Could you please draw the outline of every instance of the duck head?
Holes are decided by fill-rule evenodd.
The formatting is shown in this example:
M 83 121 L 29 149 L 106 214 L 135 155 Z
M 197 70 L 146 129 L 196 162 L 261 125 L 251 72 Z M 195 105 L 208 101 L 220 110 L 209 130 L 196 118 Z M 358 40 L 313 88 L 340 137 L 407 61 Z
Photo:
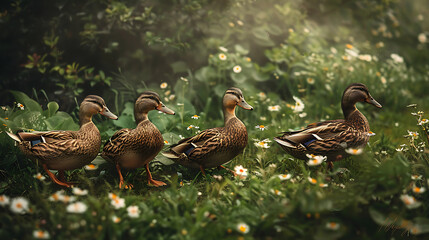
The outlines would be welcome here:
M 104 115 L 105 116 L 111 119 L 117 120 L 118 118 L 116 115 L 111 112 L 110 111 L 106 105 L 104 99 L 99 96 L 95 95 L 88 95 L 82 102 L 80 106 L 80 110 L 79 113 L 81 125 L 87 122 L 91 121 L 93 115 L 98 114 Z
M 164 105 L 161 100 L 159 95 L 155 92 L 151 91 L 145 91 L 138 97 L 135 103 L 134 112 L 135 119 L 137 123 L 138 123 L 146 119 L 147 119 L 147 115 L 149 111 L 156 110 L 160 111 L 167 114 L 174 115 L 175 115 L 175 112 Z

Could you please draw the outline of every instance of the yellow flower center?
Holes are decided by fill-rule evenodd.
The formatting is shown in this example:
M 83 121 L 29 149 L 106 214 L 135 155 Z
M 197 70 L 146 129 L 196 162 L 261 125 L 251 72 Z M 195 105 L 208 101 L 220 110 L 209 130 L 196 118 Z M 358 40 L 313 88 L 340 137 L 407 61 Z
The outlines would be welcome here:
M 330 222 L 329 224 L 330 228 L 335 228 L 337 225 L 338 224 L 334 222 Z
M 421 190 L 422 189 L 418 187 L 414 187 L 413 191 L 417 193 L 419 193 Z
M 243 233 L 248 229 L 243 225 L 242 224 L 239 228 L 239 231 L 243 232 Z
M 0 200 L 1 202 L 5 201 L 5 200 L 4 196 L 0 196 Z
M 265 146 L 263 145 L 266 143 L 262 142 L 257 143 L 261 146 Z
M 59 198 L 58 194 L 54 194 L 53 193 L 52 198 L 57 201 Z
M 315 184 L 316 182 L 317 184 L 317 180 L 313 178 L 311 178 L 311 183 Z
M 285 174 L 281 176 L 284 178 L 288 178 L 286 177 L 289 175 Z
M 163 142 L 166 144 L 170 143 L 166 140 Z
M 44 232 L 42 231 L 37 231 L 37 234 L 36 234 L 38 238 L 43 238 L 44 236 Z
M 260 125 L 259 128 L 264 128 L 264 125 Z
M 111 194 L 111 198 L 115 200 L 116 198 L 117 200 L 117 195 L 113 193 Z
M 318 161 L 319 160 L 315 159 L 311 161 L 315 164 L 319 163 L 318 162 Z
M 92 169 L 96 167 L 95 166 L 94 164 L 90 164 L 89 163 L 88 168 Z
M 116 223 L 120 222 L 121 219 L 118 217 L 116 217 L 114 222 Z
M 17 208 L 19 209 L 23 207 L 21 203 L 17 203 L 16 205 L 16 209 Z
M 353 48 L 353 45 L 349 44 L 346 44 L 346 48 L 351 49 Z

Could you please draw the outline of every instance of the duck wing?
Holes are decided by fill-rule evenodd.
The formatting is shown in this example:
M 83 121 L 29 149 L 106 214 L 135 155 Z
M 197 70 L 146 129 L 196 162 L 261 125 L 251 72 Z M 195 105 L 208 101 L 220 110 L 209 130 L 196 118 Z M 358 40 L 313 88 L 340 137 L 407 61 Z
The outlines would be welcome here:
M 103 150 L 102 157 L 107 156 L 112 154 L 116 154 L 124 150 L 125 146 L 124 142 L 125 143 L 129 142 L 130 136 L 132 129 L 127 128 L 119 130 L 106 142 L 106 143 L 103 148 Z
M 305 129 L 298 131 L 290 132 L 286 132 L 281 136 L 273 139 L 278 143 L 283 146 L 290 148 L 304 147 L 306 150 L 310 144 L 318 142 L 329 142 L 333 140 L 339 144 L 343 142 L 347 142 L 348 137 L 350 134 L 355 135 L 352 133 L 356 132 L 352 127 L 346 124 L 344 120 L 332 120 L 328 121 L 315 123 L 308 125 Z
M 222 145 L 222 141 L 220 137 L 222 128 L 214 128 L 205 130 L 198 134 L 192 137 L 186 138 L 181 140 L 176 144 L 172 145 L 169 152 L 164 153 L 164 156 L 171 158 L 179 158 L 180 155 L 184 154 L 188 156 L 192 153 L 195 155 L 197 148 L 198 150 L 198 155 L 206 154 L 218 148 Z

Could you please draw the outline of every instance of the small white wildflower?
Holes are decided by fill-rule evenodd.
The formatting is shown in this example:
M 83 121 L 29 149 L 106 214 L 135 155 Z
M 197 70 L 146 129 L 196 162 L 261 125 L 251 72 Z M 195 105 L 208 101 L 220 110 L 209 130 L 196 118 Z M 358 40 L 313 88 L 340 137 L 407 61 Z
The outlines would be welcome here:
M 222 46 L 220 46 L 219 49 L 220 50 L 224 52 L 228 52 L 228 49 Z
M 236 73 L 240 73 L 242 70 L 241 66 L 237 65 L 233 67 L 233 71 Z
M 160 84 L 160 88 L 163 89 L 167 88 L 168 84 L 165 82 L 164 82 Z
M 117 198 L 113 198 L 111 201 L 111 205 L 116 209 L 119 209 L 125 207 L 125 199 L 119 197 L 115 197 Z
M 128 216 L 132 218 L 136 218 L 139 217 L 140 213 L 140 211 L 138 207 L 139 206 L 132 205 L 134 206 L 131 206 L 127 207 Z
M 201 117 L 199 116 L 195 114 L 196 115 L 191 116 L 192 119 L 199 119 Z
M 262 131 L 266 130 L 268 128 L 266 126 L 262 125 L 258 125 L 256 126 L 255 127 L 255 128 L 260 129 Z
M 87 164 L 89 165 L 85 165 L 84 169 L 87 170 L 91 171 L 94 170 L 98 169 L 98 165 L 92 164 Z
M 326 228 L 330 230 L 338 230 L 340 228 L 340 224 L 336 222 L 327 222 L 326 224 Z
M 367 136 L 371 136 L 369 137 L 374 136 L 376 135 L 374 132 L 370 131 L 367 133 Z
M 49 239 L 50 237 L 49 232 L 41 230 L 34 230 L 33 233 L 33 237 L 37 239 Z
M 88 194 L 88 190 L 84 190 L 77 187 L 74 187 L 72 190 L 73 194 L 81 196 L 86 195 Z
M 269 106 L 268 109 L 270 111 L 278 111 L 282 108 L 278 105 L 274 105 L 276 106 Z
M 363 149 L 361 148 L 356 148 L 358 149 L 354 148 L 349 148 L 345 150 L 346 152 L 347 153 L 351 155 L 359 155 L 363 153 Z
M 244 168 L 242 165 L 238 165 L 234 167 L 234 170 L 237 175 L 241 178 L 246 178 L 248 175 L 248 169 Z
M 66 209 L 68 211 L 66 212 L 75 213 L 82 213 L 86 211 L 87 209 L 87 205 L 82 202 L 74 202 L 76 203 L 69 204 Z
M 112 221 L 115 223 L 119 223 L 121 220 L 122 219 L 116 216 L 112 216 Z
M 224 53 L 220 53 L 218 56 L 219 59 L 223 61 L 224 61 L 228 58 L 227 57 Z
M 0 195 L 0 206 L 4 207 L 5 206 L 9 204 L 10 200 L 8 196 L 4 195 Z
M 421 43 L 426 43 L 427 41 L 427 37 L 425 33 L 420 33 L 418 36 L 418 41 Z
M 414 193 L 421 194 L 425 192 L 427 190 L 423 187 L 418 187 L 414 185 L 412 190 L 413 190 Z
M 303 111 L 305 106 L 303 102 L 297 97 L 293 96 L 293 98 L 295 101 L 296 102 L 294 108 L 293 107 L 294 111 L 295 112 L 301 112 Z
M 34 178 L 38 180 L 42 181 L 46 179 L 47 178 L 40 173 L 36 173 L 38 174 L 33 175 Z
M 189 125 L 187 128 L 187 130 L 194 129 L 199 129 L 199 127 L 194 125 Z
M 24 110 L 25 109 L 23 104 L 19 103 L 17 103 L 17 107 L 21 109 L 22 110 Z
M 307 161 L 307 165 L 311 166 L 315 166 L 319 165 L 327 159 L 327 157 L 325 156 L 318 156 L 311 154 L 306 154 L 307 158 L 309 158 L 308 163 Z
M 289 173 L 287 174 L 281 174 L 277 176 L 281 179 L 279 180 L 285 181 L 283 180 L 288 180 L 293 176 Z
M 237 226 L 237 230 L 241 233 L 246 234 L 250 231 L 250 227 L 245 223 L 239 223 Z
M 313 184 L 316 184 L 317 182 L 317 180 L 313 178 L 309 177 L 308 176 L 308 181 Z
M 271 191 L 273 194 L 278 196 L 282 194 L 282 192 L 276 189 L 272 189 Z
M 394 53 L 390 55 L 394 62 L 397 63 L 403 63 L 404 61 L 404 59 L 400 56 L 397 54 Z
M 429 122 L 429 120 L 427 119 L 423 119 L 417 124 L 419 125 L 423 125 Z
M 24 214 L 28 212 L 29 208 L 29 202 L 26 198 L 22 197 L 18 197 L 13 199 L 12 200 L 10 204 L 10 210 L 15 213 L 20 214 Z
M 421 202 L 417 201 L 414 197 L 406 194 L 404 194 L 400 196 L 400 198 L 406 206 L 408 209 L 412 209 L 417 208 L 420 206 L 421 206 Z

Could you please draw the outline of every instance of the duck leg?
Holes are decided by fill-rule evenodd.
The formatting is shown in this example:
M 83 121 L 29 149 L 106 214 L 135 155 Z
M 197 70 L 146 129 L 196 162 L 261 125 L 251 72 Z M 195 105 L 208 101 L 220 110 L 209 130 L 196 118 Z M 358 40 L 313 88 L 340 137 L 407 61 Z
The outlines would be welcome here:
M 49 171 L 49 170 L 46 165 L 47 164 L 42 164 L 43 167 L 45 171 L 54 183 L 55 183 L 62 186 L 69 187 L 70 189 L 71 185 L 70 184 L 63 182 L 57 179 L 53 173 Z
M 75 185 L 76 183 L 66 181 L 65 175 L 65 171 L 63 170 L 58 170 L 58 176 L 59 180 L 67 184 L 71 185 Z
M 200 165 L 200 170 L 203 176 L 206 177 L 206 174 L 204 169 L 203 166 Z
M 152 177 L 151 173 L 149 169 L 149 164 L 147 164 L 149 163 L 145 164 L 146 172 L 147 172 L 148 184 L 151 185 L 158 187 L 162 186 L 167 185 L 167 184 L 161 181 L 154 180 Z
M 224 169 L 230 172 L 235 176 L 237 176 L 237 174 L 235 173 L 236 172 L 222 165 L 221 165 L 217 167 L 219 168 L 217 169 Z
M 122 186 L 123 184 L 124 186 L 124 181 L 121 171 L 118 161 L 116 164 L 116 168 L 118 172 L 119 176 L 119 187 L 121 190 Z

